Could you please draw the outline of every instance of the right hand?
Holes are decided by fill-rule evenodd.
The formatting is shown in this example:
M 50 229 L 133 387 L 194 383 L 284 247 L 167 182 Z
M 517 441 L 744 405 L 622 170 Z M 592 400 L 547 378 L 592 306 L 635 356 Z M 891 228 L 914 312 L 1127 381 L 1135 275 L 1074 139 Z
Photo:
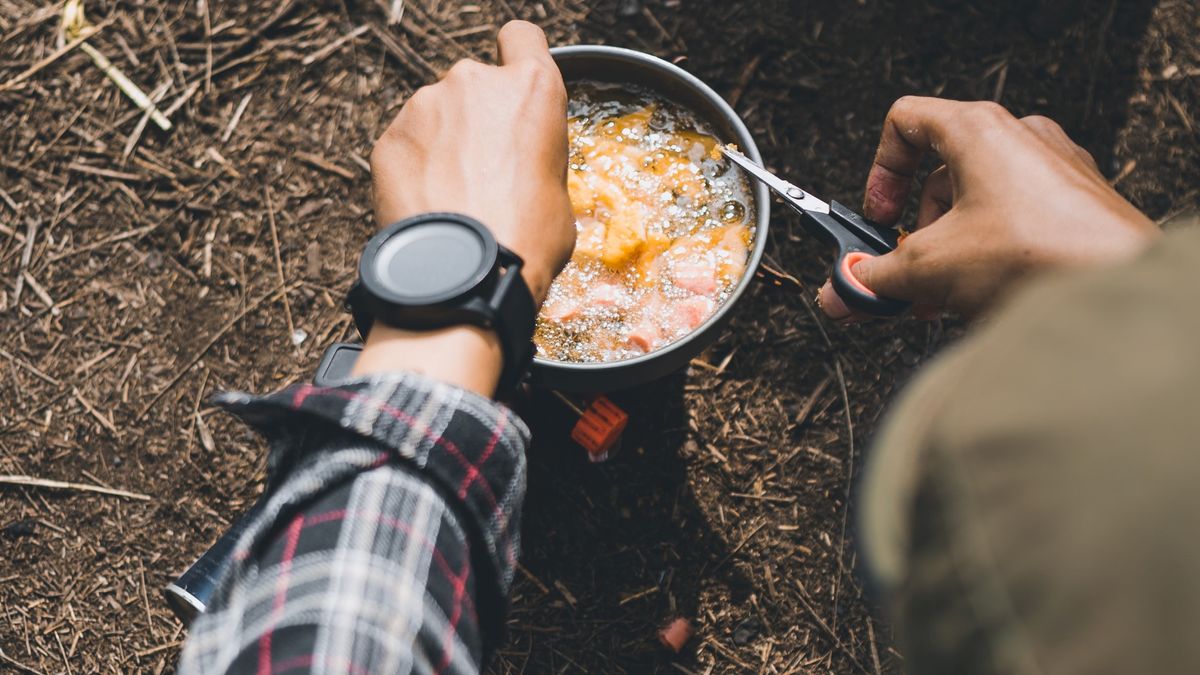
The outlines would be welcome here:
M 1016 118 L 1004 108 L 991 102 L 959 102 L 933 98 L 903 97 L 888 112 L 877 154 L 867 180 L 864 216 L 888 226 L 897 223 L 921 160 L 928 153 L 936 153 L 946 164 L 929 175 L 922 189 L 916 227 L 892 253 L 859 262 L 852 270 L 856 278 L 877 294 L 914 302 L 917 317 L 931 318 L 947 310 L 973 317 L 989 309 L 1031 273 L 1066 266 L 1119 260 L 1135 255 L 1160 233 L 1156 225 L 1112 189 L 1099 171 L 1091 155 L 1071 141 L 1059 125 L 1045 117 Z M 848 309 L 827 281 L 818 294 L 819 304 L 833 320 L 848 321 L 864 318 Z

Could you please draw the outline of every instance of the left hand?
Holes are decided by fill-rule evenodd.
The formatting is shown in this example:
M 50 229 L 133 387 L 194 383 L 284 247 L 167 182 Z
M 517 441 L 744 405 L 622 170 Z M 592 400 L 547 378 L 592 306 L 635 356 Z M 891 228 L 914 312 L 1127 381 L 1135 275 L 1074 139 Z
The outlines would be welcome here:
M 565 86 L 540 27 L 518 20 L 505 25 L 498 36 L 500 67 L 467 60 L 458 62 L 439 83 L 421 88 L 412 96 L 376 144 L 371 156 L 375 209 L 380 227 L 413 215 L 435 211 L 459 212 L 475 218 L 490 228 L 498 241 L 521 256 L 525 262 L 524 277 L 540 305 L 553 279 L 570 258 L 576 235 L 566 182 L 568 148 Z

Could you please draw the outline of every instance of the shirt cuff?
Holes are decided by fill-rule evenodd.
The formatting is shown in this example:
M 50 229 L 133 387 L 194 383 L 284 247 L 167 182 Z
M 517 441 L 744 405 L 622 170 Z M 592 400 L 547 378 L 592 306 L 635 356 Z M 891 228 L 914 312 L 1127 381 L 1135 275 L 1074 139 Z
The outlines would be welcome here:
M 531 437 L 527 427 L 510 409 L 478 394 L 412 373 L 399 372 L 354 379 L 333 387 L 298 384 L 264 397 L 240 393 L 220 393 L 213 400 L 260 432 L 269 442 L 268 473 L 270 489 L 275 490 L 300 468 L 321 455 L 326 469 L 331 458 L 338 458 L 336 471 L 321 471 L 322 480 L 330 487 L 355 474 L 397 459 L 413 463 L 460 513 L 461 519 L 489 568 L 476 570 L 482 591 L 491 586 L 493 598 L 481 598 L 480 609 L 492 605 L 502 614 L 506 607 L 519 549 L 519 522 L 526 484 L 525 450 Z M 340 444 L 333 440 L 348 433 L 377 443 L 386 450 L 382 456 L 366 453 L 332 453 Z

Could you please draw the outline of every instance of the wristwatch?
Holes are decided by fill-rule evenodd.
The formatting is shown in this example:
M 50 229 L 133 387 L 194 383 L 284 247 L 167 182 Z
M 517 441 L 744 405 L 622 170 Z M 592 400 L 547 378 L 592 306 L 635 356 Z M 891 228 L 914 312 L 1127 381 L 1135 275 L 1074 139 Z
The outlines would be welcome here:
M 453 213 L 429 213 L 402 220 L 380 231 L 367 243 L 359 262 L 359 278 L 350 291 L 346 301 L 361 337 L 365 341 L 375 320 L 405 330 L 428 330 L 466 324 L 497 331 L 504 358 L 498 393 L 505 394 L 514 390 L 528 371 L 534 352 L 532 337 L 538 312 L 532 294 L 520 273 L 524 262 L 519 256 L 500 245 L 485 226 L 473 218 Z

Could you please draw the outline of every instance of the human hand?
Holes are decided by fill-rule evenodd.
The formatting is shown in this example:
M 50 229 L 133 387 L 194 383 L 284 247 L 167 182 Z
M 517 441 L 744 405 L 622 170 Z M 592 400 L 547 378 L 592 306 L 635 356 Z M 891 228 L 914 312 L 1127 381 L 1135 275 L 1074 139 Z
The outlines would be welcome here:
M 524 259 L 523 276 L 540 304 L 553 278 L 569 259 L 575 240 L 574 220 L 566 187 L 567 155 L 566 93 L 560 72 L 549 54 L 546 38 L 539 27 L 516 20 L 504 26 L 498 37 L 500 67 L 467 60 L 458 62 L 439 83 L 421 88 L 412 96 L 376 144 L 371 156 L 375 211 L 381 227 L 422 212 L 449 211 L 470 215 L 489 227 L 498 241 Z
M 878 295 L 913 301 L 916 316 L 931 319 L 947 309 L 973 317 L 987 310 L 1022 280 L 1036 272 L 1060 267 L 1118 260 L 1134 255 L 1160 232 L 1152 222 L 1110 187 L 1087 152 L 1072 142 L 1059 125 L 1043 116 L 1018 119 L 1002 107 L 991 102 L 959 102 L 932 98 L 903 97 L 888 112 L 877 154 L 867 180 L 864 216 L 888 226 L 897 223 L 922 157 L 933 152 L 946 163 L 929 175 L 922 188 L 915 229 L 889 254 L 864 260 L 853 268 L 854 276 Z M 817 297 L 826 314 L 839 322 L 865 318 L 848 309 L 827 281 Z
M 376 217 L 381 227 L 422 212 L 449 211 L 472 216 L 490 228 L 497 240 L 523 258 L 522 275 L 540 305 L 553 279 L 569 259 L 575 240 L 574 219 L 566 186 L 567 153 L 566 91 L 541 29 L 527 22 L 510 22 L 499 32 L 500 67 L 462 60 L 438 83 L 421 89 L 411 97 L 373 149 L 371 159 Z M 373 327 L 353 371 L 360 376 L 383 372 L 412 371 L 486 395 L 493 394 L 501 372 L 502 352 L 496 332 L 465 324 L 432 331 L 410 331 L 379 324 Z

